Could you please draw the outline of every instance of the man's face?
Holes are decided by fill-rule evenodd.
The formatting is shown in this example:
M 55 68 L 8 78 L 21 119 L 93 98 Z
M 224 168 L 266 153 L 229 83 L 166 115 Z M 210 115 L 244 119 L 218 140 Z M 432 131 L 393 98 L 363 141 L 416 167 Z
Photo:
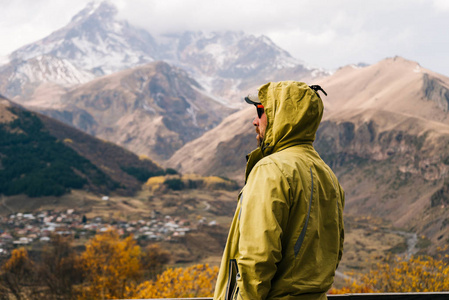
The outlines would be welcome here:
M 266 116 L 265 112 L 259 117 L 256 112 L 256 115 L 253 121 L 253 124 L 255 127 L 257 135 L 256 137 L 258 144 L 260 147 L 265 137 L 265 133 L 267 125 L 267 116 Z

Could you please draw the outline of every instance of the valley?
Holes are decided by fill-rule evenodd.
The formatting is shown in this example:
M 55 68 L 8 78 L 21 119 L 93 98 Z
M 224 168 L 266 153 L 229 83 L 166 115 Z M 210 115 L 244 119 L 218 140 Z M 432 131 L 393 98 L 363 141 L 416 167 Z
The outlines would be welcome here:
M 376 63 L 343 66 L 334 72 L 308 66 L 279 47 L 267 37 L 250 35 L 243 32 L 176 32 L 158 37 L 117 17 L 118 8 L 107 2 L 89 4 L 66 25 L 43 39 L 17 49 L 0 68 L 0 248 L 4 260 L 16 246 L 38 251 L 46 245 L 49 236 L 56 233 L 73 237 L 76 248 L 81 250 L 90 238 L 109 229 L 117 230 L 122 237 L 132 235 L 140 245 L 157 244 L 170 252 L 169 266 L 183 266 L 199 263 L 219 264 L 240 188 L 244 185 L 245 155 L 256 147 L 255 130 L 252 122 L 256 111 L 241 100 L 267 81 L 294 80 L 321 85 L 328 95 L 323 97 L 325 112 L 313 144 L 325 162 L 334 170 L 346 193 L 345 220 L 345 250 L 338 272 L 336 285 L 341 287 L 353 272 L 366 272 L 378 263 L 388 261 L 396 255 L 437 255 L 449 242 L 449 78 L 399 56 L 386 58 Z
M 2 227 L 4 231 L 1 236 L 3 258 L 16 246 L 23 246 L 30 250 L 39 250 L 48 242 L 47 238 L 53 234 L 61 234 L 74 238 L 74 246 L 83 248 L 84 244 L 96 234 L 112 229 L 116 230 L 123 236 L 133 235 L 140 245 L 157 244 L 162 248 L 168 250 L 171 256 L 169 266 L 180 266 L 198 263 L 208 263 L 212 265 L 219 265 L 228 233 L 228 228 L 234 213 L 238 191 L 194 189 L 178 191 L 167 190 L 153 192 L 148 185 L 144 185 L 139 193 L 132 197 L 120 196 L 105 197 L 75 190 L 70 194 L 59 197 L 41 197 L 38 203 L 22 196 L 3 197 L 0 212 Z M 353 271 L 362 272 L 367 271 L 377 263 L 386 261 L 395 255 L 408 255 L 407 237 L 388 221 L 378 218 L 354 216 L 345 214 L 345 254 L 338 270 L 340 274 L 337 278 L 337 286 L 345 284 L 344 275 Z M 417 246 L 418 253 L 426 253 L 429 241 L 419 236 Z

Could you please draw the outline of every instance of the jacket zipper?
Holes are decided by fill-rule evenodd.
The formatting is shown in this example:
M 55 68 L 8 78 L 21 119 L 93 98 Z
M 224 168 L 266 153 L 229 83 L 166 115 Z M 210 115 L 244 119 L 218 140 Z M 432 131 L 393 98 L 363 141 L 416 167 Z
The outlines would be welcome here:
M 304 240 L 306 231 L 307 228 L 310 215 L 312 202 L 313 198 L 313 190 L 314 186 L 312 169 L 310 166 L 311 182 L 311 192 L 309 200 L 309 204 L 308 211 L 306 218 L 304 227 L 303 227 L 298 239 L 295 244 L 294 249 L 295 257 L 297 256 Z

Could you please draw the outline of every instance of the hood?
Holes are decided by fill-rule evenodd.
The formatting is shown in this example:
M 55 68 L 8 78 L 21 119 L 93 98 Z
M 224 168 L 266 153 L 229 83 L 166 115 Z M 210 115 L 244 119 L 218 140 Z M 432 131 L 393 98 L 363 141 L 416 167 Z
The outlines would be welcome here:
M 303 82 L 289 81 L 284 81 L 275 83 L 271 82 L 260 87 L 258 95 L 260 101 L 264 107 L 267 118 L 267 126 L 265 134 L 265 138 L 261 147 L 264 156 L 298 144 L 312 144 L 315 139 L 316 132 L 318 128 L 322 118 L 324 108 L 323 103 L 318 93 Z

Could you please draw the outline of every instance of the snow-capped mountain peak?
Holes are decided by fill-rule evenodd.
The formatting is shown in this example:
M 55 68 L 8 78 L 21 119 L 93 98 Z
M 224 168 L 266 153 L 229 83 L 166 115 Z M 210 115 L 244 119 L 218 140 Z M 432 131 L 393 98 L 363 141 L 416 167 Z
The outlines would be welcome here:
M 259 85 L 263 82 L 290 79 L 300 79 L 308 76 L 313 77 L 318 71 L 305 67 L 302 62 L 294 58 L 286 51 L 277 46 L 272 40 L 265 36 L 256 36 L 242 32 L 229 31 L 217 32 L 181 32 L 164 35 L 154 39 L 149 32 L 132 26 L 126 21 L 117 18 L 118 11 L 114 4 L 107 2 L 92 2 L 72 18 L 70 23 L 41 40 L 22 47 L 9 56 L 9 67 L 2 66 L 1 69 L 13 72 L 20 66 L 21 70 L 32 70 L 40 73 L 53 68 L 36 68 L 36 57 L 52 57 L 72 66 L 63 68 L 64 70 L 77 69 L 77 74 L 63 79 L 59 77 L 57 81 L 65 86 L 79 84 L 86 79 L 109 74 L 157 60 L 163 60 L 184 69 L 203 86 L 203 89 L 218 99 L 228 99 L 230 103 L 240 101 L 240 94 L 245 90 Z M 26 72 L 28 76 L 21 76 L 21 85 L 31 84 L 31 89 L 42 81 L 55 79 L 54 75 L 42 74 L 30 74 Z M 5 84 L 17 86 L 17 82 Z M 65 74 L 59 70 L 56 74 Z
M 44 39 L 21 48 L 11 54 L 10 59 L 26 60 L 41 55 L 50 54 L 60 58 L 67 59 L 79 68 L 99 75 L 108 74 L 154 60 L 150 55 L 155 46 L 153 38 L 146 32 L 130 26 L 127 21 L 116 20 L 117 8 L 108 2 L 93 2 L 72 18 L 69 24 Z
M 117 8 L 113 5 L 110 3 L 106 1 L 100 2 L 102 1 L 93 1 L 89 3 L 88 3 L 86 7 L 78 13 L 71 19 L 71 23 L 77 23 L 82 21 L 91 16 L 96 17 L 100 17 L 102 16 L 107 18 L 117 13 Z

